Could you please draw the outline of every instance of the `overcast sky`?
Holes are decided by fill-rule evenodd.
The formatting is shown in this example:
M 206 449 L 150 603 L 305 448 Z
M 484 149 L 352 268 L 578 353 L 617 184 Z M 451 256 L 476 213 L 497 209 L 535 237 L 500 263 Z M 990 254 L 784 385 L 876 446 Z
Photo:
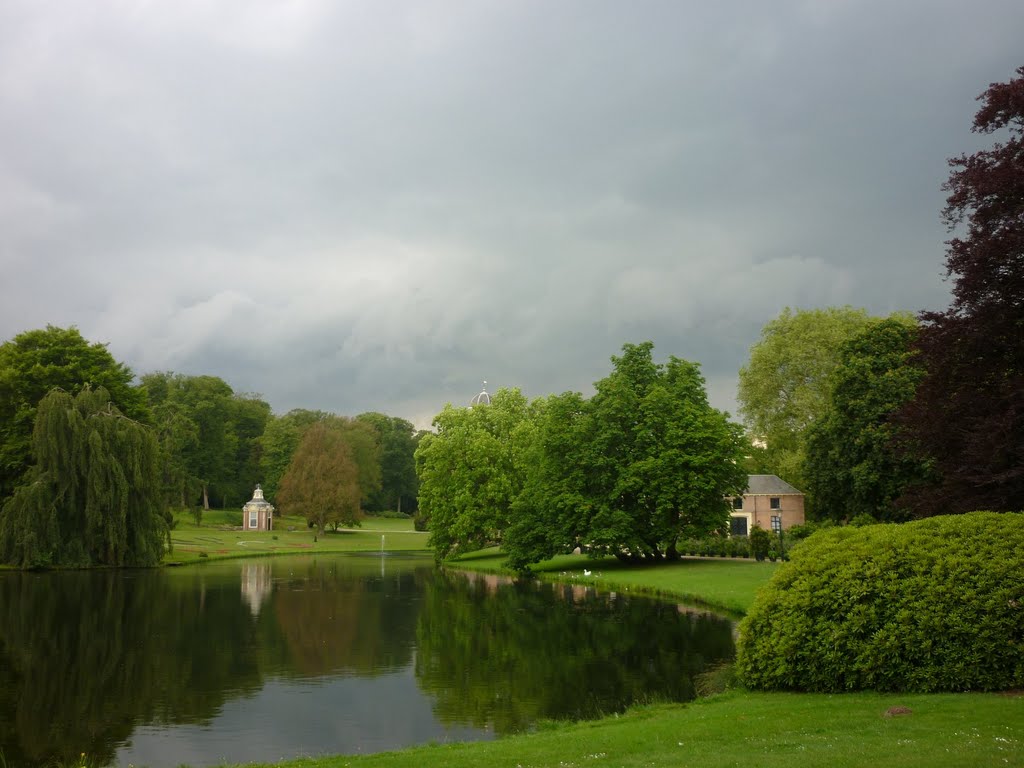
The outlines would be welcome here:
M 519 387 L 530 397 L 571 390 L 589 393 L 623 343 L 652 340 L 660 360 L 671 354 L 701 363 L 713 405 L 735 412 L 736 377 L 763 325 L 786 307 L 863 306 L 873 313 L 946 307 L 942 210 L 946 158 L 984 145 L 970 130 L 978 93 L 1024 64 L 1024 3 L 1014 0 L 700 2 L 628 0 L 533 1 L 139 0 L 0 0 L 0 341 L 47 324 L 77 327 L 139 373 L 161 370 L 222 376 L 237 392 L 260 392 L 279 415 L 299 406 L 352 415 L 374 409 L 426 424 L 446 402 L 464 404 L 481 388 Z

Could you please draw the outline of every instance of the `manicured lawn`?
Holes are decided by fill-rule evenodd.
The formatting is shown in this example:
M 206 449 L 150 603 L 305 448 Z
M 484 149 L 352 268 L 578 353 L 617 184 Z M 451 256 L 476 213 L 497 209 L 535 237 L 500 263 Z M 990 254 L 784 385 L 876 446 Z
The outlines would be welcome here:
M 164 563 L 169 565 L 196 563 L 211 560 L 281 554 L 372 551 L 379 551 L 382 547 L 389 552 L 426 552 L 427 534 L 414 531 L 411 519 L 367 518 L 360 529 L 343 529 L 317 536 L 308 528 L 304 519 L 296 517 L 276 517 L 274 531 L 243 531 L 235 529 L 231 524 L 240 518 L 240 513 L 211 510 L 204 514 L 202 524 L 197 527 L 190 515 L 182 513 L 175 516 L 177 524 L 172 533 L 173 551 L 165 556 Z
M 674 597 L 741 614 L 749 609 L 758 588 L 769 580 L 777 567 L 777 563 L 759 562 L 744 559 L 686 558 L 676 562 L 645 566 L 627 565 L 612 557 L 595 560 L 579 555 L 564 555 L 537 565 L 533 570 L 540 577 L 591 584 L 606 590 L 626 591 L 631 590 Z M 506 572 L 503 555 L 496 548 L 467 555 L 451 563 L 453 567 L 492 572 Z
M 438 745 L 367 756 L 347 756 L 279 763 L 278 767 L 361 768 L 523 768 L 607 766 L 722 768 L 727 766 L 865 768 L 908 768 L 1018 766 L 1024 763 L 1024 697 L 987 694 L 877 695 L 760 694 L 732 692 L 685 705 L 641 707 L 623 716 L 592 722 L 550 727 L 531 734 L 482 743 Z M 885 716 L 892 707 L 906 707 L 911 713 Z

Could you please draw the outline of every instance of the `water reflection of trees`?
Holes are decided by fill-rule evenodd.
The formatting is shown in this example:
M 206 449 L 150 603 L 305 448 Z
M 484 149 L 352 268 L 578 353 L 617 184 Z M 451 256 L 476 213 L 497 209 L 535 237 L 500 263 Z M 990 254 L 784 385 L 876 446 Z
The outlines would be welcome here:
M 424 571 L 401 569 L 393 574 L 381 571 L 381 565 L 371 561 L 370 566 L 355 567 L 352 562 L 335 558 L 298 563 L 289 569 L 288 577 L 276 580 L 273 601 L 276 631 L 281 633 L 288 659 L 279 667 L 288 675 L 313 676 L 352 674 L 373 677 L 411 664 L 420 591 L 417 580 L 422 580 Z
M 212 718 L 229 692 L 250 690 L 261 684 L 252 624 L 236 590 L 170 589 L 159 573 L 80 572 L 38 575 L 14 572 L 0 576 L 0 736 L 9 766 L 60 762 L 70 764 L 83 751 L 99 761 L 112 761 L 117 744 L 128 737 L 137 722 L 198 722 Z
M 416 675 L 423 689 L 435 697 L 435 711 L 443 721 L 493 727 L 498 734 L 519 730 L 540 718 L 589 718 L 621 710 L 633 702 L 654 700 L 683 701 L 694 698 L 694 677 L 710 665 L 734 656 L 731 622 L 710 614 L 686 611 L 668 603 L 620 595 L 613 597 L 570 586 L 503 582 L 499 579 L 442 573 L 428 585 L 417 633 Z

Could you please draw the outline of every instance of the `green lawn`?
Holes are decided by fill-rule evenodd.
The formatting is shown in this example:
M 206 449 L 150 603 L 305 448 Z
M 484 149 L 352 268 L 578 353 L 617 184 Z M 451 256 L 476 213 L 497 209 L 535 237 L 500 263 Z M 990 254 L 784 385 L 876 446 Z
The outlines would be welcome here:
M 627 565 L 612 557 L 595 560 L 579 555 L 564 555 L 534 566 L 533 570 L 540 577 L 591 584 L 605 590 L 635 591 L 679 598 L 737 614 L 743 614 L 748 610 L 759 587 L 766 583 L 777 568 L 777 564 L 743 559 L 687 558 L 675 562 L 644 566 Z M 467 555 L 450 563 L 453 567 L 490 572 L 506 572 L 503 555 L 495 548 Z
M 175 514 L 176 525 L 171 534 L 174 551 L 165 555 L 164 564 L 179 565 L 220 559 L 262 556 L 273 554 L 379 551 L 382 547 L 389 552 L 426 552 L 427 534 L 414 531 L 411 519 L 367 518 L 360 528 L 344 529 L 316 537 L 302 517 L 275 517 L 273 531 L 241 531 L 232 526 L 241 517 L 239 512 L 212 510 L 203 514 L 202 525 L 196 526 L 190 514 L 180 513 Z
M 908 768 L 1014 766 L 1024 765 L 1024 699 L 1020 695 L 978 694 L 888 695 L 759 694 L 732 692 L 685 705 L 640 707 L 622 716 L 599 721 L 541 728 L 535 733 L 482 743 L 438 745 L 367 756 L 346 756 L 278 763 L 279 768 L 343 768 L 477 768 L 553 768 L 597 766 L 699 768 L 754 766 L 761 768 L 809 768 L 814 765 L 835 768 Z M 906 707 L 911 713 L 886 716 L 892 707 Z

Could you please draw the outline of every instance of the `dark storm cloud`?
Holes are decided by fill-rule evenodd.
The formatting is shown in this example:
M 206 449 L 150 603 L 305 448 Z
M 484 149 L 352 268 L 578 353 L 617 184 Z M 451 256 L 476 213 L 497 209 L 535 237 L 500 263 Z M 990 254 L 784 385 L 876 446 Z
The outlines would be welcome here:
M 695 3 L 661 2 L 468 3 L 190 2 L 170 4 L 110 1 L 81 6 L 37 1 L 0 5 L 0 337 L 47 324 L 75 324 L 141 372 L 160 369 L 221 375 L 238 391 L 260 391 L 278 412 L 299 406 L 354 413 L 373 408 L 426 422 L 446 401 L 465 402 L 487 378 L 490 387 L 519 386 L 530 395 L 590 387 L 625 341 L 654 340 L 657 352 L 701 361 L 714 404 L 733 410 L 736 373 L 763 324 L 785 307 L 852 303 L 878 313 L 944 307 L 942 197 L 947 158 L 978 145 L 968 131 L 978 92 L 1018 67 L 1024 10 L 1019 3 Z

